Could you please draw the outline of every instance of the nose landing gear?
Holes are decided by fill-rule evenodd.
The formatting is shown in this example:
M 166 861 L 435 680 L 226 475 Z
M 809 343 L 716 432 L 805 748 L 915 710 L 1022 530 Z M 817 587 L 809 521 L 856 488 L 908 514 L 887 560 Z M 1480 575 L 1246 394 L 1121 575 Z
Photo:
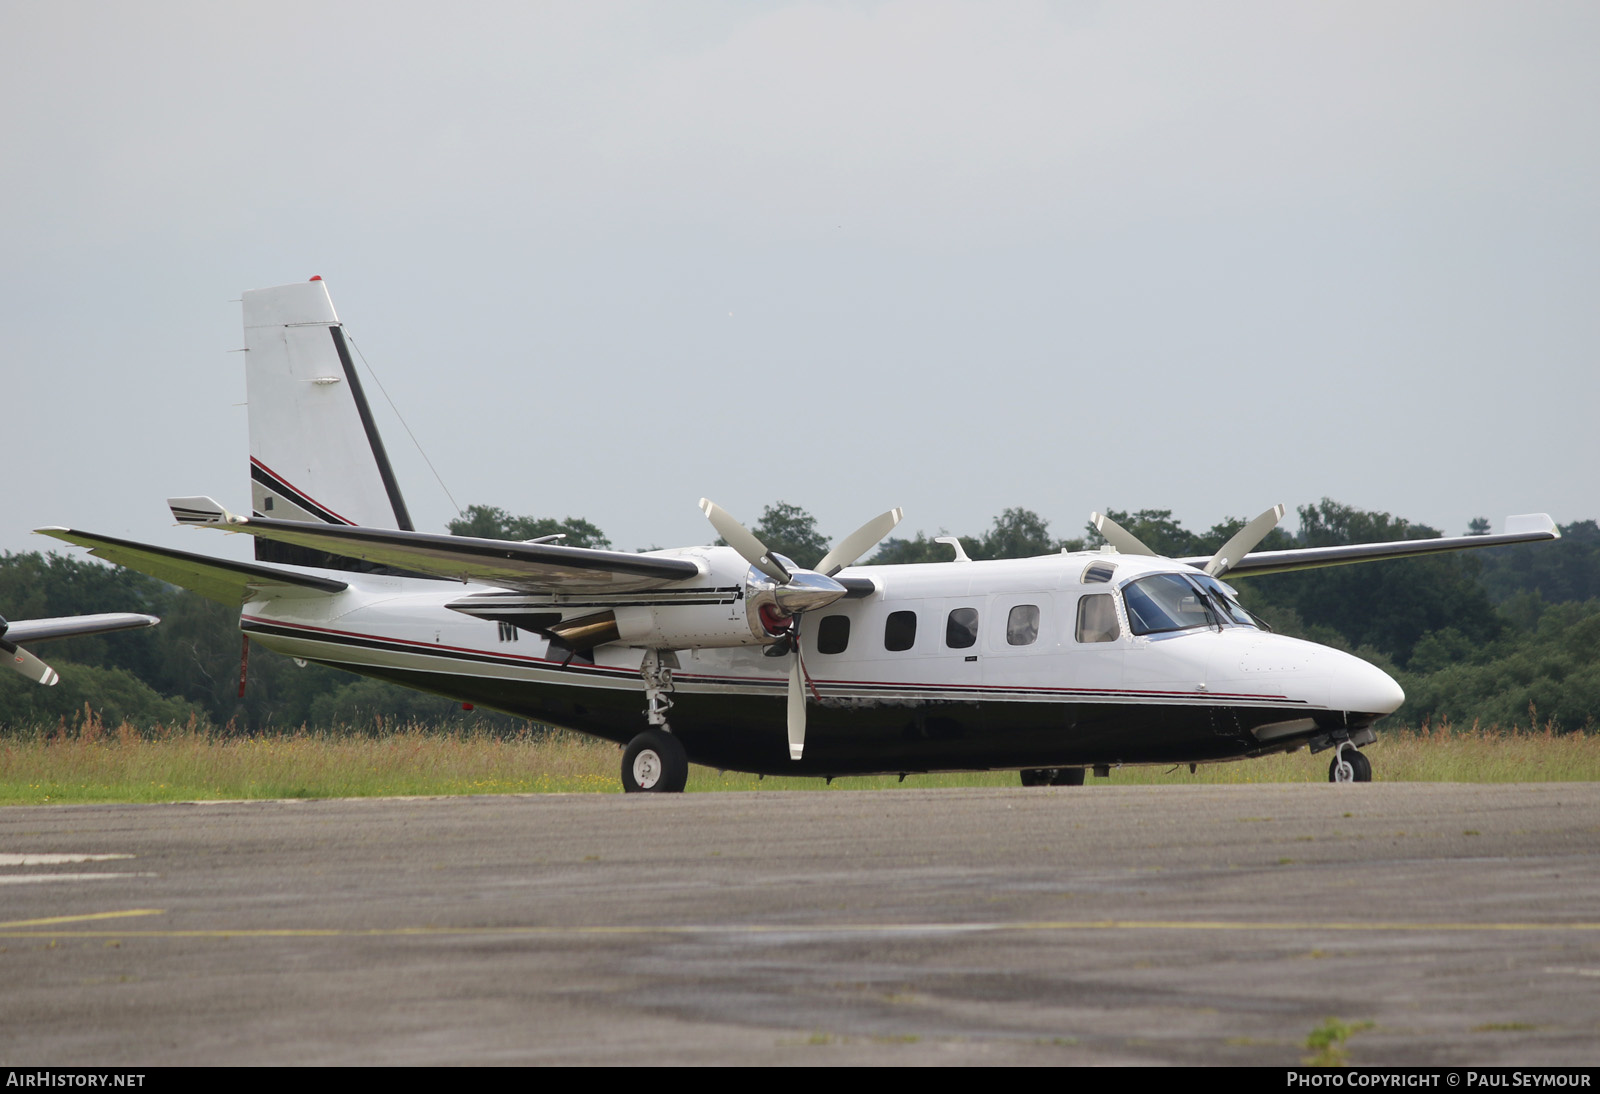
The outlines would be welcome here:
M 1329 768 L 1329 781 L 1335 783 L 1372 781 L 1372 771 L 1370 760 L 1347 741 L 1338 745 Z

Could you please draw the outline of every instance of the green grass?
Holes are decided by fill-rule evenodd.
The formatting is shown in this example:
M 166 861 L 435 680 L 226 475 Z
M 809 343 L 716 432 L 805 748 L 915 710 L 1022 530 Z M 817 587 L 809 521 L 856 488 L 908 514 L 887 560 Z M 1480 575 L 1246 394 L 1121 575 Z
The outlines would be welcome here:
M 1368 1021 L 1349 1023 L 1330 1017 L 1309 1034 L 1304 1046 L 1312 1051 L 1312 1055 L 1303 1058 L 1303 1063 L 1311 1066 L 1332 1067 L 1345 1066 L 1349 1057 L 1345 1042 L 1355 1034 L 1374 1028 L 1375 1023 Z
M 0 804 L 21 804 L 525 793 L 619 793 L 619 747 L 563 730 L 503 737 L 491 733 L 411 727 L 385 733 L 313 731 L 267 736 L 235 736 L 194 726 L 143 733 L 127 725 L 111 731 L 91 719 L 81 725 L 0 738 Z M 1386 732 L 1368 749 L 1378 781 L 1520 782 L 1600 780 L 1600 735 L 1457 730 L 1445 727 L 1419 732 Z M 1233 763 L 1203 765 L 1192 775 L 1186 766 L 1114 768 L 1109 780 L 1089 778 L 1089 785 L 1166 785 L 1325 782 L 1328 756 L 1301 752 Z M 1019 787 L 1016 771 L 893 776 L 823 779 L 757 776 L 693 767 L 687 788 L 690 792 L 958 787 Z

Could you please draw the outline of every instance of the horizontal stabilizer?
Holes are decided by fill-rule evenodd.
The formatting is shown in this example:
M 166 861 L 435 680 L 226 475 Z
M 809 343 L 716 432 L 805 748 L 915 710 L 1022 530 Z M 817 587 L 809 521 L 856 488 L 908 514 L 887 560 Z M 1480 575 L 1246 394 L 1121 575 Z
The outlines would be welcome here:
M 1228 570 L 1229 579 L 1269 573 L 1287 572 L 1365 562 L 1560 539 L 1560 531 L 1546 513 L 1508 517 L 1506 533 L 1394 541 L 1385 543 L 1355 544 L 1249 553 Z M 1209 557 L 1192 557 L 1174 560 L 1198 569 L 1206 567 Z
M 337 593 L 349 587 L 346 582 L 266 564 L 236 562 L 58 527 L 35 529 L 40 534 L 89 548 L 91 554 L 122 566 L 192 590 L 215 601 L 236 607 L 251 597 L 260 595 L 283 596 Z
M 416 573 L 460 581 L 476 581 L 521 591 L 612 591 L 652 588 L 701 576 L 701 565 L 689 559 L 536 543 L 525 543 L 374 528 L 338 526 L 229 515 L 226 529 Z
M 181 524 L 200 525 L 227 524 L 231 522 L 232 515 L 211 497 L 199 496 L 166 499 L 169 507 L 176 521 Z

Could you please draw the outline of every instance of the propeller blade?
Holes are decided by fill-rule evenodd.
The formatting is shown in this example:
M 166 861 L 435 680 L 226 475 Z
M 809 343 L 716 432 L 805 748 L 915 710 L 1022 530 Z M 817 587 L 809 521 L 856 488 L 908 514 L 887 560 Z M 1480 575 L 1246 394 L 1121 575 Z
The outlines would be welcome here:
M 1159 557 L 1156 552 L 1149 548 L 1132 534 L 1108 517 L 1093 511 L 1089 521 L 1103 537 L 1121 553 Z
M 787 708 L 788 738 L 791 760 L 801 760 L 804 745 L 806 725 L 806 699 L 801 658 L 797 647 L 791 666 L 788 684 L 788 703 Z
M 720 536 L 754 567 L 779 584 L 787 584 L 791 576 L 786 568 L 773 557 L 764 544 L 728 513 L 708 499 L 702 498 L 698 504 Z
M 0 640 L 0 648 L 7 663 L 17 672 L 45 686 L 50 686 L 58 683 L 59 677 L 55 670 L 34 655 L 11 643 Z
M 1203 568 L 1208 576 L 1219 577 L 1230 569 L 1247 554 L 1274 528 L 1284 515 L 1286 509 L 1281 503 L 1255 518 L 1226 542 Z
M 841 570 L 853 564 L 882 540 L 902 520 L 903 512 L 900 508 L 895 508 L 874 518 L 837 543 L 817 565 L 816 571 L 828 577 L 832 577 Z

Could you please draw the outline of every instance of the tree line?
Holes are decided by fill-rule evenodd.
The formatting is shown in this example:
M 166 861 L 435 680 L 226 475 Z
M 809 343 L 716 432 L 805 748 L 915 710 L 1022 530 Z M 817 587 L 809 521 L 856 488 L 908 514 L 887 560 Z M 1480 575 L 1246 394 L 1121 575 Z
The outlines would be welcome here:
M 1416 725 L 1426 719 L 1581 730 L 1600 716 L 1600 528 L 1592 519 L 1563 526 L 1561 541 L 1239 579 L 1241 601 L 1277 631 L 1354 652 L 1395 674 L 1409 698 L 1391 722 Z M 76 556 L 33 552 L 0 555 L 0 613 L 15 619 L 120 610 L 150 612 L 164 620 L 156 629 L 52 642 L 39 650 L 63 675 L 57 687 L 42 688 L 13 673 L 0 673 L 0 726 L 70 725 L 88 709 L 107 722 L 180 724 L 190 720 L 249 733 L 342 726 L 366 729 L 404 723 L 517 727 L 518 720 L 318 665 L 302 666 L 243 641 L 234 610 L 128 570 Z M 1438 529 L 1327 500 L 1299 507 L 1299 531 L 1274 530 L 1258 549 L 1439 537 Z M 1092 526 L 1075 538 L 1056 537 L 1037 512 L 1008 507 L 980 534 L 957 537 L 974 560 L 1033 556 L 1100 545 Z M 586 519 L 516 516 L 496 506 L 472 505 L 448 527 L 453 534 L 523 541 L 559 534 L 566 545 L 611 548 L 606 534 Z M 1185 528 L 1166 509 L 1107 513 L 1158 553 L 1176 557 L 1209 555 L 1246 521 L 1227 519 L 1198 534 Z M 814 567 L 832 543 L 808 511 L 780 501 L 766 507 L 753 530 L 771 549 Z M 919 531 L 911 537 L 886 539 L 867 565 L 949 561 L 954 549 Z M 1487 531 L 1487 521 L 1475 520 L 1468 533 Z

